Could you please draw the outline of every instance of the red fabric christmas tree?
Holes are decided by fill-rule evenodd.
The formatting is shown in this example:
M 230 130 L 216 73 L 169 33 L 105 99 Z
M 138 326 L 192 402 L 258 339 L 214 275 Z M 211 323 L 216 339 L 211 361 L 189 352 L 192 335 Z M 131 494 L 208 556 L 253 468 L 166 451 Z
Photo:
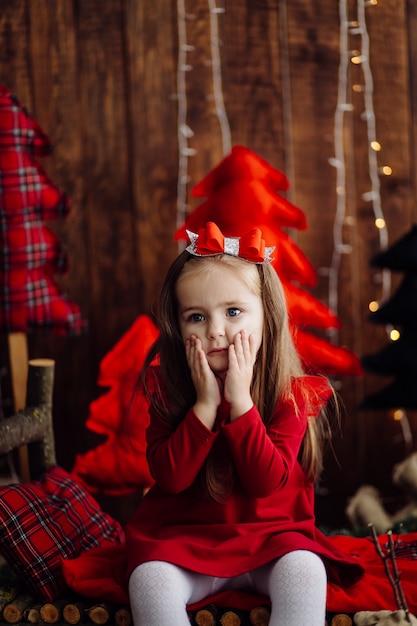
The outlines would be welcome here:
M 207 198 L 187 218 L 184 225 L 176 232 L 176 239 L 187 239 L 186 229 L 197 233 L 209 220 L 217 224 L 225 236 L 241 236 L 254 227 L 259 227 L 268 246 L 275 246 L 273 264 L 283 284 L 296 345 L 305 367 L 310 372 L 320 372 L 331 376 L 363 374 L 359 359 L 350 351 L 311 334 L 305 327 L 328 328 L 340 328 L 340 322 L 336 315 L 308 292 L 297 285 L 311 287 L 316 284 L 317 276 L 314 268 L 304 254 L 283 229 L 288 228 L 303 230 L 307 228 L 306 218 L 303 212 L 277 192 L 287 190 L 289 185 L 285 175 L 244 146 L 236 146 L 193 190 L 193 196 Z
M 0 85 L 0 216 L 1 220 L 0 239 L 0 330 L 6 333 L 19 332 L 29 333 L 38 331 L 51 332 L 55 334 L 79 334 L 86 328 L 78 306 L 66 298 L 51 277 L 67 270 L 67 259 L 57 236 L 43 223 L 47 220 L 53 220 L 66 216 L 70 208 L 68 199 L 53 183 L 37 161 L 38 157 L 43 157 L 50 153 L 51 147 L 49 140 L 35 120 L 30 116 L 6 87 Z
M 146 450 L 145 433 L 148 423 L 148 400 L 139 390 L 135 393 L 136 384 L 147 353 L 157 337 L 157 329 L 149 317 L 142 315 L 137 318 L 133 324 L 114 347 L 101 361 L 98 382 L 100 386 L 109 388 L 107 392 L 91 403 L 89 414 L 86 424 L 89 429 L 107 437 L 104 443 L 84 454 L 77 455 L 72 471 L 73 477 L 88 490 L 93 493 L 99 491 L 109 495 L 121 495 L 136 491 L 138 487 L 146 487 L 152 483 L 145 455 Z

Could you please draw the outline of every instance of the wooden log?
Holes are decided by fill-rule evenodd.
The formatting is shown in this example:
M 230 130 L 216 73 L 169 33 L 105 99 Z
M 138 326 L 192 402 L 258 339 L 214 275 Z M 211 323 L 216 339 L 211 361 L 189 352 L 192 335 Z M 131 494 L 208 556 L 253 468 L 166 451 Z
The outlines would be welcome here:
M 29 361 L 26 403 L 27 407 L 34 406 L 47 407 L 48 410 L 43 432 L 41 438 L 33 443 L 28 449 L 29 457 L 29 465 L 31 475 L 36 478 L 42 474 L 50 464 L 56 464 L 55 443 L 53 425 L 52 405 L 55 363 L 52 359 L 33 359 Z
M 26 407 L 0 422 L 0 454 L 4 454 L 25 444 L 31 444 L 29 448 L 29 459 L 31 475 L 37 478 L 48 466 L 56 462 L 54 440 L 52 410 L 52 402 L 54 367 L 54 361 L 47 359 L 37 359 L 29 361 L 26 403 Z
M 105 603 L 101 603 L 93 606 L 87 609 L 87 613 L 90 620 L 95 624 L 101 626 L 108 623 L 111 619 L 111 605 Z
M 12 416 L 6 418 L 0 422 L 0 454 L 4 454 L 22 445 L 27 441 L 28 443 L 39 440 L 43 435 L 48 417 L 49 408 L 44 406 L 42 407 L 32 407 L 23 409 Z
M 132 623 L 132 617 L 131 612 L 129 607 L 121 607 L 116 610 L 114 617 L 114 621 L 117 626 L 130 626 Z
M 221 625 L 224 626 L 241 626 L 242 622 L 240 614 L 237 611 L 233 610 L 227 610 L 222 616 L 220 620 Z
M 53 388 L 54 378 L 54 368 L 55 362 L 51 359 L 39 358 L 29 360 L 28 367 L 27 393 L 26 396 L 26 406 L 52 405 Z
M 216 622 L 217 612 L 217 607 L 214 605 L 209 605 L 201 609 L 196 612 L 194 619 L 196 626 L 215 626 Z
M 353 622 L 350 616 L 346 614 L 337 614 L 332 618 L 331 625 L 332 626 L 352 626 Z
M 32 595 L 26 593 L 17 596 L 14 600 L 5 606 L 3 610 L 3 620 L 8 623 L 15 624 L 22 621 L 24 611 L 33 603 L 34 599 Z
M 260 606 L 262 607 L 256 607 L 251 610 L 249 614 L 250 624 L 253 626 L 268 626 L 270 618 L 270 609 L 266 607 Z
M 5 584 L 0 585 L 0 614 L 4 607 L 16 598 L 18 594 L 20 589 L 19 585 L 15 583 L 11 584 Z
M 40 609 L 40 616 L 43 622 L 50 624 L 55 624 L 61 621 L 64 607 L 67 601 L 64 600 L 56 600 L 53 602 L 43 604 Z
M 41 603 L 36 603 L 38 604 L 28 606 L 23 613 L 23 621 L 29 623 L 36 624 L 40 624 L 42 621 L 40 614 L 40 609 L 42 605 Z
M 90 604 L 84 601 L 77 601 L 72 602 L 68 602 L 63 608 L 62 612 L 62 616 L 65 622 L 72 625 L 80 623 L 88 622 L 88 615 L 87 611 L 90 606 Z

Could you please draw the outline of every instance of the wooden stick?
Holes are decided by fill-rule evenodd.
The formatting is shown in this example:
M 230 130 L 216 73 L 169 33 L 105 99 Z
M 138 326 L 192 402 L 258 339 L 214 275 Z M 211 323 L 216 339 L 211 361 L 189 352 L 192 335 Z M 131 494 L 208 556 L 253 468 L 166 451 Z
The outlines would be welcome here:
M 9 360 L 10 364 L 11 383 L 14 405 L 14 411 L 16 412 L 22 409 L 26 406 L 26 395 L 28 371 L 28 346 L 26 333 L 21 332 L 8 333 Z M 18 457 L 19 455 L 19 471 L 22 481 L 27 482 L 30 480 L 30 475 L 28 453 L 27 446 L 23 445 L 19 447 Z
M 389 556 L 394 575 L 394 580 L 395 584 L 400 600 L 401 605 L 399 608 L 403 609 L 405 613 L 406 620 L 411 623 L 411 621 L 407 604 L 405 596 L 402 587 L 400 579 L 400 574 L 397 565 L 395 555 L 395 549 L 392 536 L 392 531 L 389 531 L 388 534 Z
M 37 407 L 25 408 L 14 415 L 6 418 L 0 422 L 0 454 L 4 454 L 22 445 L 26 441 L 31 442 L 41 439 L 45 430 L 45 424 L 49 418 L 49 408 L 45 406 Z
M 399 574 L 397 569 L 394 550 L 390 546 L 388 556 L 384 554 L 380 546 L 375 528 L 373 524 L 369 524 L 372 534 L 374 544 L 377 552 L 381 559 L 382 560 L 387 577 L 392 587 L 397 605 L 400 610 L 404 610 L 405 614 L 406 620 L 411 623 L 411 620 L 401 585 Z M 395 568 L 395 572 L 397 572 L 396 578 L 394 579 L 388 565 L 388 560 L 390 558 L 391 562 Z M 391 546 L 392 544 L 392 532 L 391 534 Z

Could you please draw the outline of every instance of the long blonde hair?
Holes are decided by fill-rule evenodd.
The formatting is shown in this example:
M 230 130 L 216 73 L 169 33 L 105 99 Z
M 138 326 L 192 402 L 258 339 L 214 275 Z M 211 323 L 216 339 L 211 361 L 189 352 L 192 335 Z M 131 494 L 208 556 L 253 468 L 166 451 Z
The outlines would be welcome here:
M 292 392 L 292 380 L 305 374 L 291 336 L 285 297 L 281 283 L 273 267 L 268 264 L 256 265 L 232 256 L 224 254 L 208 257 L 195 257 L 185 251 L 178 256 L 169 269 L 161 290 L 157 318 L 160 335 L 150 352 L 145 363 L 142 380 L 152 405 L 164 420 L 174 426 L 182 419 L 187 411 L 196 401 L 195 391 L 186 359 L 184 346 L 179 327 L 176 288 L 178 281 L 195 272 L 209 271 L 213 263 L 225 264 L 234 270 L 241 280 L 245 281 L 249 289 L 261 297 L 264 313 L 263 336 L 254 367 L 251 389 L 252 398 L 267 426 L 281 398 L 294 403 L 295 415 L 299 413 Z M 317 478 L 322 466 L 321 420 L 315 416 L 311 416 L 300 453 L 300 461 L 305 473 L 313 479 Z M 214 459 L 209 455 L 203 473 L 203 479 L 209 494 L 216 500 L 222 499 L 228 492 L 227 477 L 218 476 Z M 160 361 L 160 381 L 149 384 L 149 365 L 157 354 Z M 150 393 L 156 383 L 161 385 L 160 393 Z

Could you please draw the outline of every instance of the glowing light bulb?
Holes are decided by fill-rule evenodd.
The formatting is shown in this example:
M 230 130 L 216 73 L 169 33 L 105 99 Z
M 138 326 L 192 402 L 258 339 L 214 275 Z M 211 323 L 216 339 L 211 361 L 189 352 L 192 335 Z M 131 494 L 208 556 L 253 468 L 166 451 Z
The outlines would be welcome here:
M 370 145 L 373 150 L 376 151 L 376 152 L 381 150 L 381 144 L 377 141 L 372 141 Z
M 389 336 L 392 341 L 397 341 L 400 337 L 401 336 L 399 331 L 396 329 L 392 329 L 389 334 Z
M 403 419 L 404 415 L 404 411 L 401 409 L 395 409 L 392 414 L 393 419 L 396 421 L 400 421 Z
M 357 93 L 360 93 L 364 91 L 364 86 L 359 84 L 356 84 L 352 85 L 352 90 Z
M 368 306 L 369 310 L 372 312 L 376 312 L 379 308 L 379 303 L 376 301 L 371 301 Z
M 375 221 L 375 225 L 378 229 L 382 229 L 385 228 L 386 224 L 385 219 L 381 218 L 377 218 Z
M 391 167 L 386 165 L 381 168 L 381 170 L 382 174 L 388 176 L 392 175 L 393 171 Z

